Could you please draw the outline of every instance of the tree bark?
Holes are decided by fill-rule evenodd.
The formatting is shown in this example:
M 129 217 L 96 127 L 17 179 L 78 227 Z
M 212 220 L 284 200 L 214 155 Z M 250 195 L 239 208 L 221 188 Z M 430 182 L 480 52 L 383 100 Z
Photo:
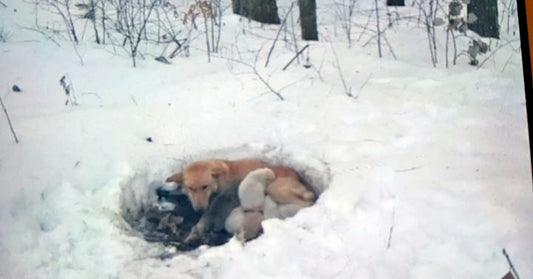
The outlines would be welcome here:
M 468 24 L 468 28 L 483 37 L 499 38 L 498 10 L 497 6 L 499 2 L 496 0 L 471 0 L 467 7 L 467 11 L 469 15 L 469 18 L 476 18 L 476 20 Z M 472 13 L 475 17 L 471 16 Z
M 302 39 L 307 40 L 311 40 L 318 41 L 317 23 L 316 10 L 316 0 L 298 0 L 299 5 L 302 37 Z
M 405 1 L 403 0 L 387 0 L 387 6 L 405 6 Z
M 275 0 L 233 0 L 232 5 L 233 13 L 243 16 L 255 21 L 263 23 L 276 24 L 280 24 L 280 19 L 278 15 L 277 6 Z

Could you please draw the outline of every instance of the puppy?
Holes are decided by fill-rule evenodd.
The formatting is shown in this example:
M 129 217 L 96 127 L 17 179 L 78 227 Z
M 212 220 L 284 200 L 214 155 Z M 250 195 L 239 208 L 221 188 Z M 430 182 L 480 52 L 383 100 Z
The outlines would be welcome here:
M 270 196 L 266 196 L 264 200 L 264 205 L 263 210 L 264 218 L 265 220 L 270 219 L 277 218 L 281 218 L 281 215 L 279 210 L 278 205 Z
M 238 194 L 240 203 L 240 207 L 234 209 L 226 220 L 225 225 L 226 231 L 231 234 L 236 234 L 239 240 L 244 241 L 257 237 L 262 230 L 261 223 L 263 219 L 263 214 L 262 214 L 266 192 L 266 188 L 275 178 L 274 172 L 268 168 L 262 168 L 249 172 L 238 187 Z
M 234 209 L 226 220 L 225 224 L 225 228 L 228 233 L 236 235 L 237 239 L 242 242 L 250 240 L 260 235 L 262 231 L 262 227 L 261 223 L 263 220 L 263 214 L 259 211 L 244 211 L 240 206 Z
M 272 199 L 278 203 L 283 204 L 293 204 L 305 207 L 314 204 L 315 195 L 312 191 L 308 190 L 301 182 L 290 177 L 279 177 L 267 186 L 266 192 Z
M 194 246 L 202 241 L 207 232 L 220 232 L 224 230 L 226 225 L 227 220 L 231 217 L 231 214 L 235 208 L 239 208 L 240 204 L 237 191 L 238 187 L 238 183 L 234 183 L 233 187 L 226 191 L 218 193 L 213 197 L 211 202 L 198 222 L 192 227 L 191 231 L 184 241 L 187 244 L 191 244 Z
M 225 221 L 225 229 L 228 233 L 233 234 L 238 234 L 242 225 L 244 216 L 244 212 L 242 208 L 241 207 L 237 207 L 232 210 L 232 211 L 228 217 Z
M 238 194 L 241 206 L 244 211 L 262 211 L 263 209 L 266 192 L 266 186 L 273 182 L 275 178 L 275 174 L 271 169 L 267 168 L 262 168 L 253 171 L 249 173 L 239 185 Z
M 295 204 L 279 204 L 274 201 L 270 196 L 265 197 L 263 213 L 265 220 L 275 218 L 279 219 L 283 219 L 291 217 L 295 215 L 303 206 Z
M 246 211 L 243 215 L 243 220 L 241 228 L 236 238 L 243 242 L 253 239 L 259 236 L 262 232 L 262 227 L 261 223 L 263 220 L 263 214 L 258 211 Z

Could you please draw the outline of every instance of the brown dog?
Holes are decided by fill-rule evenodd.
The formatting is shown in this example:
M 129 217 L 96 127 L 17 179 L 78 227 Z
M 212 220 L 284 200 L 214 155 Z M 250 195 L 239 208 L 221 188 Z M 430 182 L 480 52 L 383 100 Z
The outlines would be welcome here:
M 243 159 L 234 161 L 220 160 L 213 160 L 197 161 L 186 166 L 183 171 L 170 176 L 166 181 L 179 183 L 188 195 L 195 210 L 203 210 L 207 208 L 211 194 L 228 190 L 233 185 L 244 178 L 249 172 L 259 168 L 268 167 L 274 172 L 276 178 L 272 184 L 276 183 L 271 192 L 281 192 L 274 196 L 285 197 L 280 203 L 286 203 L 292 199 L 298 204 L 302 204 L 311 205 L 315 196 L 313 193 L 307 190 L 311 195 L 307 194 L 301 194 L 300 186 L 306 188 L 299 181 L 299 176 L 294 170 L 288 167 L 276 165 L 270 165 L 263 161 L 258 159 Z M 298 189 L 291 190 L 292 187 L 298 187 Z
M 216 192 L 228 190 L 232 183 L 241 179 L 250 171 L 259 168 L 264 164 L 261 160 L 253 159 L 244 159 L 235 161 L 213 160 L 200 161 L 189 164 L 184 168 L 183 172 L 177 173 L 167 178 L 166 182 L 174 182 L 181 184 L 182 188 L 187 194 L 193 206 L 197 210 L 202 210 L 208 207 L 210 195 Z

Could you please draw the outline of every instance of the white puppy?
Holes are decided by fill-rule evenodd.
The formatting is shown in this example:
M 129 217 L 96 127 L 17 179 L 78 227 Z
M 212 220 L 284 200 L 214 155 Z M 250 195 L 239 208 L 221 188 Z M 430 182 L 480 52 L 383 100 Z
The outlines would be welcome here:
M 228 233 L 236 235 L 239 240 L 243 242 L 257 237 L 261 232 L 261 220 L 275 218 L 283 219 L 294 216 L 303 206 L 298 204 L 290 203 L 279 204 L 267 195 L 267 186 L 273 182 L 276 178 L 274 172 L 268 168 L 263 168 L 249 172 L 240 184 L 238 190 L 238 195 L 240 203 L 240 207 L 234 208 L 225 221 L 225 228 Z
M 238 194 L 240 201 L 241 206 L 244 211 L 262 211 L 263 209 L 266 190 L 267 185 L 271 183 L 275 178 L 275 174 L 271 169 L 267 168 L 262 168 L 250 172 L 247 175 L 239 185 Z
M 228 233 L 236 235 L 238 240 L 242 242 L 252 239 L 256 237 L 260 234 L 262 229 L 261 224 L 263 218 L 263 214 L 259 211 L 243 211 L 242 207 L 234 208 L 225 222 L 225 228 Z
M 287 218 L 292 217 L 301 209 L 305 207 L 297 204 L 281 204 L 277 206 L 281 217 L 279 218 L 283 219 Z
M 228 233 L 233 234 L 237 234 L 240 230 L 241 229 L 244 217 L 244 212 L 241 207 L 237 207 L 232 210 L 230 214 L 227 218 L 225 222 L 225 229 Z
M 264 201 L 264 205 L 263 212 L 265 221 L 266 219 L 281 218 L 281 215 L 279 211 L 279 206 L 270 196 L 266 196 L 265 200 Z
M 266 196 L 264 203 L 264 207 L 263 211 L 264 215 L 264 219 L 273 219 L 271 218 L 283 219 L 291 217 L 295 215 L 303 206 L 296 204 L 279 204 L 274 201 L 270 196 Z

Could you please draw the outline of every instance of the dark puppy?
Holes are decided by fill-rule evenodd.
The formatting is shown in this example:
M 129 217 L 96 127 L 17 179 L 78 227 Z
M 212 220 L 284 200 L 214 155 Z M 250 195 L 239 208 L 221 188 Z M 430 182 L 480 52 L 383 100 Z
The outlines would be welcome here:
M 190 233 L 185 240 L 185 243 L 189 245 L 196 245 L 204 239 L 209 232 L 219 233 L 225 231 L 225 224 L 226 220 L 234 208 L 239 207 L 240 204 L 238 194 L 238 188 L 239 182 L 233 182 L 226 190 L 213 195 L 206 210 L 196 225 L 192 229 Z

